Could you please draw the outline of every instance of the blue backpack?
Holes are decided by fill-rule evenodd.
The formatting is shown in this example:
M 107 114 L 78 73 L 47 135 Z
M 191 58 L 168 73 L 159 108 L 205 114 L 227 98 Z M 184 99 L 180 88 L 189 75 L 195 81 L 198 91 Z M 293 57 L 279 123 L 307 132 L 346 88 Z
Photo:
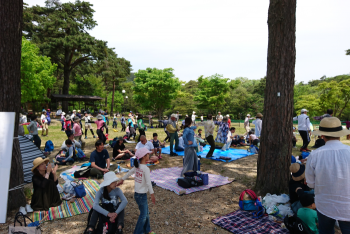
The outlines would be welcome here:
M 52 152 L 54 149 L 54 145 L 52 141 L 50 140 L 49 140 L 45 143 L 45 147 L 44 151 L 47 152 Z
M 310 152 L 305 152 L 304 150 L 301 154 L 302 158 L 303 159 L 307 158 L 310 154 Z

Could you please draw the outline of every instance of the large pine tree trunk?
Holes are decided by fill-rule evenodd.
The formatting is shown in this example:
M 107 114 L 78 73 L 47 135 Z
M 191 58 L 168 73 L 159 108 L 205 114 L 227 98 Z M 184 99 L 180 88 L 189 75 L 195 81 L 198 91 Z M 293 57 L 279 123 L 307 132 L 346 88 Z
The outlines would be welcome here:
M 23 11 L 23 0 L 14 0 L 10 1 L 0 1 L 0 85 L 0 112 L 16 112 L 15 129 L 14 137 L 18 137 L 18 129 L 19 119 L 18 117 L 20 109 L 21 91 L 20 77 L 21 61 L 22 19 Z M 10 181 L 9 187 L 12 188 L 24 183 L 22 160 L 19 145 L 19 141 L 15 138 L 13 141 L 13 147 L 11 168 Z M 26 201 L 23 189 L 19 189 L 9 192 L 8 200 L 8 210 L 15 209 L 24 205 Z
M 259 151 L 256 188 L 259 193 L 263 195 L 267 193 L 273 193 L 288 192 L 288 184 L 290 177 L 289 167 L 291 163 L 292 139 L 293 93 L 295 70 L 295 60 L 296 56 L 295 43 L 296 7 L 296 0 L 270 0 L 268 19 L 269 37 L 268 46 L 267 69 L 266 85 L 264 105 L 264 115 L 262 127 L 261 147 Z
M 62 91 L 62 94 L 67 95 L 69 94 L 70 76 L 71 72 L 70 70 L 69 59 L 69 55 L 67 52 L 65 56 L 64 74 L 64 79 Z M 67 113 L 68 113 L 68 101 L 63 101 L 62 104 L 62 110 Z
M 115 81 L 113 81 L 113 89 L 112 93 L 111 108 L 110 114 L 112 117 L 113 113 L 113 109 L 114 101 L 115 87 Z

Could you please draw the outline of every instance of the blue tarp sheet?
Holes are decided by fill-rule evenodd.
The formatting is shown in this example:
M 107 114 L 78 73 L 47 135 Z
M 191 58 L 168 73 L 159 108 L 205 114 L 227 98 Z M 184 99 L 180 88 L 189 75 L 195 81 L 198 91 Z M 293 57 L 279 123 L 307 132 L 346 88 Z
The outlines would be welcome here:
M 223 151 L 219 149 L 215 149 L 214 152 L 214 153 L 212 158 L 209 159 L 226 162 L 230 162 L 247 156 L 253 155 L 254 154 L 249 152 L 245 149 L 236 149 L 230 148 L 229 150 L 225 151 Z M 210 149 L 210 147 L 211 146 L 207 145 L 203 148 L 203 151 L 198 153 L 197 155 L 203 157 L 204 159 Z M 170 154 L 170 146 L 166 146 L 168 147 L 162 148 L 162 153 L 165 154 Z M 184 156 L 184 151 L 179 151 L 181 152 L 173 151 L 176 153 L 180 156 Z M 229 160 L 224 160 L 219 158 L 222 157 L 220 156 L 232 158 Z

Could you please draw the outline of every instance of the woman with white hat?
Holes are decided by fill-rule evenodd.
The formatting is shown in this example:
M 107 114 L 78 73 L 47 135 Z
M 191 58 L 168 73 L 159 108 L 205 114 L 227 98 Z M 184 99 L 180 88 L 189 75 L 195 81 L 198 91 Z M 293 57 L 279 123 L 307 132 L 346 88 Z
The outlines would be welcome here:
M 31 170 L 34 174 L 32 178 L 33 185 L 33 189 L 34 189 L 31 202 L 31 206 L 34 211 L 47 211 L 51 207 L 55 207 L 61 205 L 62 202 L 60 198 L 60 195 L 57 188 L 58 180 L 57 174 L 58 164 L 53 169 L 50 163 L 48 158 L 44 159 L 38 156 L 33 162 L 33 166 Z
M 152 152 L 145 147 L 144 148 L 138 149 L 135 154 L 137 160 L 134 160 L 135 167 L 130 170 L 121 180 L 118 185 L 123 183 L 123 181 L 133 174 L 135 174 L 135 186 L 134 190 L 135 190 L 134 196 L 135 200 L 138 205 L 140 211 L 140 215 L 137 222 L 134 232 L 134 234 L 147 233 L 152 233 L 150 227 L 149 212 L 147 198 L 147 193 L 150 192 L 152 201 L 155 205 L 155 198 L 150 176 L 150 170 L 147 166 L 147 162 L 149 161 L 149 156 Z
M 122 230 L 124 226 L 124 210 L 128 202 L 121 189 L 117 187 L 120 179 L 116 176 L 115 172 L 107 172 L 104 176 L 104 181 L 100 185 L 100 190 L 96 194 L 93 206 L 93 211 L 90 220 L 89 225 L 89 229 L 87 230 L 87 234 L 92 234 L 95 228 L 98 219 L 103 219 L 103 223 L 110 221 L 113 227 L 109 226 L 108 229 L 110 233 L 111 229 L 115 230 L 117 231 L 113 233 L 122 234 Z

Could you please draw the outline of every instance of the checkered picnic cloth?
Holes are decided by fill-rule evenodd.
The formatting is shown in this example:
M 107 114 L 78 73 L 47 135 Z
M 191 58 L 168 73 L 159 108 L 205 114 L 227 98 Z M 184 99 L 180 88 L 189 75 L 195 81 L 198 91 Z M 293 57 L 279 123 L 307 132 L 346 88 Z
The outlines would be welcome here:
M 217 225 L 233 233 L 238 234 L 274 234 L 291 233 L 286 229 L 282 229 L 280 224 L 274 222 L 269 220 L 267 216 L 257 219 L 253 218 L 252 213 L 247 211 L 238 210 L 234 212 L 214 219 L 213 218 L 212 222 Z
M 208 174 L 209 178 L 209 184 L 191 188 L 185 189 L 181 187 L 177 184 L 177 178 L 181 177 L 181 174 L 182 168 L 178 167 L 173 167 L 171 168 L 164 168 L 160 169 L 152 170 L 150 174 L 151 180 L 155 182 L 157 186 L 174 192 L 179 195 L 179 191 L 184 190 L 186 191 L 186 194 L 209 189 L 213 187 L 217 187 L 228 184 L 234 181 L 228 181 L 228 177 L 224 177 L 220 175 Z

